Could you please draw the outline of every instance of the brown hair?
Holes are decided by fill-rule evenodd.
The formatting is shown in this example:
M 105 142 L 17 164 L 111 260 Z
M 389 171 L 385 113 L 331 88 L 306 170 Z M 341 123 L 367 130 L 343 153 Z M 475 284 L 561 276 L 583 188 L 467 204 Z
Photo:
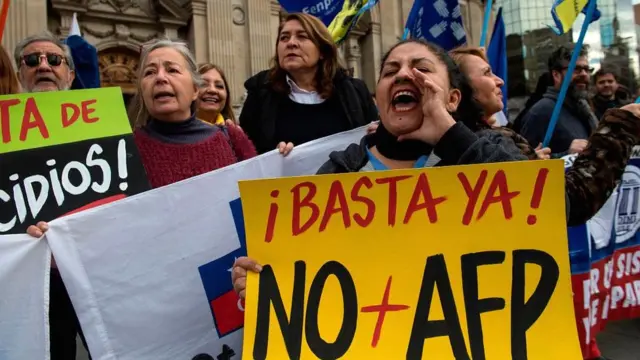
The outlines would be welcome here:
M 468 56 L 475 56 L 480 58 L 486 62 L 489 63 L 484 47 L 463 46 L 450 51 L 449 53 L 451 57 L 460 69 L 466 76 L 466 72 L 464 68 L 464 58 Z M 496 125 L 497 121 L 496 117 L 492 114 L 485 114 L 487 117 L 485 121 L 487 125 L 492 126 Z
M 453 59 L 456 64 L 463 70 L 462 67 L 463 60 L 465 57 L 470 55 L 479 57 L 488 63 L 489 61 L 486 55 L 485 49 L 481 47 L 463 46 L 450 51 L 450 55 Z
M 223 81 L 227 95 L 225 104 L 223 108 L 220 112 L 224 119 L 224 120 L 231 119 L 235 124 L 236 120 L 231 103 L 232 103 L 231 98 L 230 88 L 225 74 L 223 70 L 218 66 L 212 63 L 205 63 L 198 66 L 198 73 L 202 75 L 212 70 L 216 70 L 220 75 Z
M 16 73 L 14 69 L 13 64 L 11 58 L 6 51 L 2 45 L 0 45 L 0 95 L 16 94 L 21 92 L 21 88 L 18 81 Z
M 290 89 L 286 81 L 287 72 L 279 65 L 277 50 L 281 32 L 287 22 L 295 20 L 299 22 L 308 35 L 310 39 L 319 49 L 320 59 L 317 65 L 316 78 L 316 90 L 322 98 L 329 98 L 333 91 L 333 80 L 338 71 L 345 70 L 340 63 L 337 46 L 335 44 L 332 37 L 327 28 L 319 19 L 311 15 L 303 13 L 292 13 L 287 15 L 278 28 L 278 38 L 276 42 L 276 51 L 274 56 L 271 61 L 271 67 L 269 75 L 269 79 L 274 90 L 281 93 L 289 93 Z

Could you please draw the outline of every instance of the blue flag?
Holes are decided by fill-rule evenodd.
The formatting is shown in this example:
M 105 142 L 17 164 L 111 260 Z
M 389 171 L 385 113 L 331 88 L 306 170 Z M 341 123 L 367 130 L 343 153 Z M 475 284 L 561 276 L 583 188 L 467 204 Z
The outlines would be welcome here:
M 505 82 L 501 89 L 503 94 L 504 112 L 507 113 L 507 55 L 506 34 L 506 30 L 502 15 L 502 8 L 500 8 L 497 14 L 491 39 L 487 51 L 487 56 L 491 67 L 494 74 L 501 78 Z
M 458 0 L 437 0 L 433 1 L 423 0 L 416 0 L 407 19 L 405 35 L 409 35 L 413 38 L 419 38 L 438 45 L 448 51 L 465 44 L 466 42 L 466 35 L 462 21 L 461 9 Z
M 342 10 L 345 0 L 279 0 L 280 5 L 289 13 L 296 12 L 301 12 L 310 14 L 315 16 L 322 20 L 325 25 L 329 26 L 338 13 Z
M 70 48 L 75 68 L 75 78 L 72 84 L 71 90 L 80 89 L 98 88 L 101 87 L 99 67 L 97 53 L 97 49 L 83 38 L 81 33 L 76 13 L 74 12 L 69 35 L 65 40 L 65 44 Z

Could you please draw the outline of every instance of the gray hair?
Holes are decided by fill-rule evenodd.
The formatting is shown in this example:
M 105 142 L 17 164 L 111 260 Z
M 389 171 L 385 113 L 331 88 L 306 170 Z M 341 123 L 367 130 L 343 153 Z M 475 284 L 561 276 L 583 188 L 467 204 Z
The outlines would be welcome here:
M 67 63 L 70 70 L 75 70 L 75 66 L 73 60 L 70 47 L 50 32 L 45 30 L 44 32 L 34 35 L 25 38 L 19 42 L 16 46 L 14 50 L 14 62 L 19 69 L 22 63 L 23 52 L 26 47 L 31 44 L 35 42 L 49 42 L 54 44 L 60 48 L 63 52 L 65 61 Z
M 149 121 L 150 115 L 144 103 L 142 96 L 141 81 L 147 59 L 150 53 L 157 49 L 166 48 L 170 48 L 175 50 L 183 56 L 187 64 L 187 69 L 189 72 L 194 84 L 198 89 L 204 86 L 204 82 L 200 73 L 199 75 L 197 64 L 193 55 L 185 43 L 168 39 L 159 39 L 143 45 L 137 75 L 137 92 L 132 101 L 129 108 L 129 119 L 135 127 L 142 127 Z

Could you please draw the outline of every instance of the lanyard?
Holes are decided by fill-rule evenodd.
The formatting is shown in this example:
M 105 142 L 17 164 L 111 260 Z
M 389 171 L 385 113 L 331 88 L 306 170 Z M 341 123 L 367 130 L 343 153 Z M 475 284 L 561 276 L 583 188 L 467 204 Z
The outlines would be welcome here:
M 367 149 L 367 153 L 369 160 L 374 168 L 377 171 L 390 170 L 372 154 L 368 148 Z M 413 167 L 416 168 L 423 168 L 428 160 L 428 156 L 424 155 L 423 155 L 415 162 Z

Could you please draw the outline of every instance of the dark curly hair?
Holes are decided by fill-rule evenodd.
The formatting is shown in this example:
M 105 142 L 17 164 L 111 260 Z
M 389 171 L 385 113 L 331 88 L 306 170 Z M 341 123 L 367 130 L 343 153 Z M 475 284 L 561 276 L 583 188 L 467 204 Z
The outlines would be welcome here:
M 569 44 L 565 45 L 562 45 L 556 48 L 551 54 L 548 60 L 548 68 L 550 74 L 554 71 L 562 72 L 567 67 L 570 62 L 575 45 L 573 44 Z M 584 45 L 580 50 L 579 57 L 584 57 L 588 55 L 588 45 Z
M 412 43 L 419 44 L 426 47 L 430 51 L 446 66 L 449 80 L 449 86 L 453 89 L 458 89 L 461 93 L 461 99 L 456 111 L 450 115 L 456 120 L 463 123 L 474 132 L 479 130 L 484 118 L 483 110 L 476 101 L 473 96 L 473 92 L 468 79 L 460 70 L 453 60 L 445 50 L 439 46 L 435 44 L 427 42 L 421 39 L 407 39 L 397 43 L 388 50 L 383 56 L 380 69 L 382 70 L 390 54 L 398 47 L 402 45 Z

